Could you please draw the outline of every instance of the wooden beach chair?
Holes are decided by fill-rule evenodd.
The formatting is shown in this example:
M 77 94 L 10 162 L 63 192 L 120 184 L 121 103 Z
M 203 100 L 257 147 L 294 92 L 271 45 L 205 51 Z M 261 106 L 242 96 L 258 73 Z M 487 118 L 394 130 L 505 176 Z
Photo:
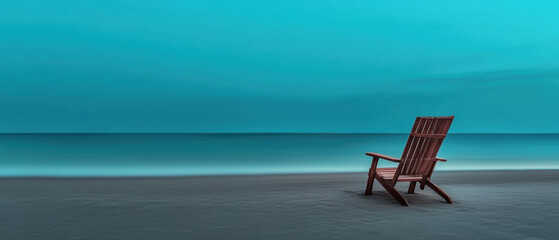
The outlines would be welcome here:
M 408 193 L 414 193 L 416 183 L 420 181 L 420 189 L 424 189 L 425 185 L 431 188 L 449 203 L 453 203 L 450 197 L 440 188 L 431 181 L 431 176 L 437 162 L 446 162 L 446 160 L 436 156 L 443 141 L 455 116 L 449 116 L 447 117 L 417 117 L 410 134 L 402 155 L 399 159 L 376 153 L 367 152 L 366 155 L 373 157 L 371 167 L 369 171 L 365 195 L 371 195 L 374 178 L 401 204 L 405 206 L 409 206 L 408 202 L 394 187 L 397 182 L 410 182 Z M 398 163 L 397 168 L 377 168 L 378 159 L 382 159 Z

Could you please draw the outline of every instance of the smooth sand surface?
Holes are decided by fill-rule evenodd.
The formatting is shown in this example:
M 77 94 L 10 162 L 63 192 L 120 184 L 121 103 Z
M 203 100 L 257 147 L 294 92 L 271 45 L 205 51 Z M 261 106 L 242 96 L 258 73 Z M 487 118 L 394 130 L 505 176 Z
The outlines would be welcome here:
M 531 171 L 460 171 L 436 172 L 432 179 L 454 199 L 455 205 L 447 204 L 430 189 L 417 190 L 415 194 L 406 194 L 407 183 L 399 183 L 397 187 L 411 203 L 410 207 L 402 207 L 375 181 L 373 196 L 363 196 L 367 173 L 283 175 L 181 177 L 173 178 L 101 178 L 95 179 L 59 178 L 0 178 L 0 239 L 233 239 L 559 239 L 559 170 L 536 170 Z

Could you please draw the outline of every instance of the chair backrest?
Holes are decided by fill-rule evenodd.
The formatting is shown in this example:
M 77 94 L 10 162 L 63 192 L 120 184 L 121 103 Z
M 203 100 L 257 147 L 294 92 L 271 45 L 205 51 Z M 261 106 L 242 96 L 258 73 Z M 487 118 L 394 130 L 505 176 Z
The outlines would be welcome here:
M 401 158 L 403 160 L 400 173 L 402 175 L 416 175 L 429 176 L 432 170 L 431 166 L 435 158 L 453 120 L 455 116 L 448 116 L 446 117 L 417 117 L 410 134 L 405 148 Z

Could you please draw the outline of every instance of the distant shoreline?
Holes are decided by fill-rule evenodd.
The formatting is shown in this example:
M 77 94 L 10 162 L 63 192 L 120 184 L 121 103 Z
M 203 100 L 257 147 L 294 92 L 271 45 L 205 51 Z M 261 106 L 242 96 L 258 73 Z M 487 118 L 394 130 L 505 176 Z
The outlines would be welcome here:
M 2 134 L 64 134 L 189 134 L 196 135 L 200 134 L 231 135 L 283 135 L 281 134 L 290 135 L 320 134 L 363 134 L 367 135 L 372 134 L 402 134 L 409 135 L 409 131 L 408 133 L 403 132 L 399 133 L 362 133 L 340 132 L 329 133 L 319 132 L 310 132 L 306 133 L 292 132 L 3 132 Z M 448 135 L 558 135 L 559 133 L 448 133 Z
M 351 171 L 353 172 L 314 172 L 292 173 L 256 173 L 252 174 L 250 173 L 228 174 L 209 174 L 175 175 L 148 175 L 144 176 L 140 175 L 120 176 L 115 175 L 97 176 L 92 175 L 90 176 L 67 176 L 63 175 L 59 176 L 50 175 L 42 176 L 0 176 L 0 180 L 7 179 L 71 179 L 145 179 L 163 179 L 167 178 L 171 179 L 192 178 L 226 178 L 245 177 L 286 176 L 284 177 L 295 176 L 293 177 L 312 175 L 310 176 L 331 175 L 358 174 L 366 176 L 368 172 Z M 442 172 L 466 174 L 470 172 L 524 172 L 557 171 L 559 175 L 559 168 L 545 169 L 482 169 L 460 170 L 453 170 L 437 169 L 437 172 Z

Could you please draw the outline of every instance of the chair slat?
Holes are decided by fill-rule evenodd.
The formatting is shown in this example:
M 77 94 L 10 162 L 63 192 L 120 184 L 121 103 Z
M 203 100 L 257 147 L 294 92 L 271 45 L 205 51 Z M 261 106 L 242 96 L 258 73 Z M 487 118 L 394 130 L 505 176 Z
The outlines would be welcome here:
M 408 152 L 404 152 L 402 157 L 403 161 L 402 167 L 401 171 L 405 174 L 407 174 L 410 165 L 414 158 L 416 153 L 422 144 L 423 138 L 417 138 L 413 136 L 410 136 L 409 139 L 411 140 L 411 144 L 409 150 L 408 148 Z M 420 132 L 424 129 L 428 119 L 417 117 L 415 125 L 414 123 L 414 127 L 411 132 Z
M 401 158 L 403 161 L 399 172 L 395 172 L 395 179 L 399 175 L 421 175 L 425 176 L 430 175 L 430 170 L 432 162 L 430 159 L 434 159 L 438 152 L 443 141 L 446 136 L 451 123 L 454 117 L 417 117 L 409 137 L 405 148 Z
M 418 155 L 414 161 L 413 165 L 408 170 L 406 174 L 410 174 L 417 173 L 424 163 L 424 159 L 427 152 L 430 151 L 432 144 L 432 138 L 426 138 L 424 142 L 424 144 L 421 151 Z M 423 134 L 423 135 L 427 135 L 432 134 L 432 133 L 435 129 L 438 122 L 438 119 L 432 119 L 431 122 L 429 129 L 425 130 Z

